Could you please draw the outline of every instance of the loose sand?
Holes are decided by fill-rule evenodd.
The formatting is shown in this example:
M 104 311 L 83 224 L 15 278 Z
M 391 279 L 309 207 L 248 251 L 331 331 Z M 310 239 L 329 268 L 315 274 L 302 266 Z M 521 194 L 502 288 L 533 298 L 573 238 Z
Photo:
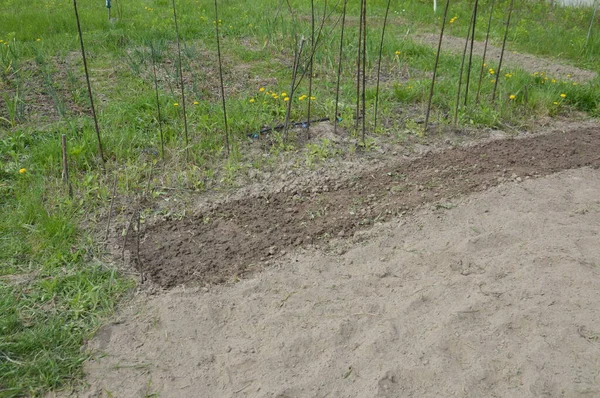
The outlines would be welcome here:
M 327 250 L 298 249 L 278 259 L 276 264 L 239 282 L 205 288 L 179 288 L 153 295 L 141 294 L 122 310 L 115 322 L 102 328 L 88 346 L 98 354 L 85 365 L 90 388 L 79 396 L 100 397 L 143 397 L 155 393 L 162 397 L 588 397 L 600 397 L 600 170 L 581 168 L 519 182 L 511 181 L 453 201 L 435 210 L 429 207 L 330 243 Z

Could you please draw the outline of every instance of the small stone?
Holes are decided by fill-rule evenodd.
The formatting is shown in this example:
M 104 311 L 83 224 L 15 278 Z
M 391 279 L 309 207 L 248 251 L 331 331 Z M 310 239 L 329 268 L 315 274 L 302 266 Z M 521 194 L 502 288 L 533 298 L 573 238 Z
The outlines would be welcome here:
M 271 247 L 270 247 L 268 251 L 268 255 L 271 256 L 275 254 L 277 250 L 278 249 L 274 246 L 273 246 Z

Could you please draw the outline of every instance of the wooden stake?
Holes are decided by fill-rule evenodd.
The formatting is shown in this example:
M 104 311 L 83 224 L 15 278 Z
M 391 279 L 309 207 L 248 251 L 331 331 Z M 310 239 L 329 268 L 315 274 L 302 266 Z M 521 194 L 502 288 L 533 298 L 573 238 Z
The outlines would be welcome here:
M 430 114 L 431 107 L 437 73 L 443 38 L 446 23 L 450 0 L 447 0 L 444 12 L 438 46 L 433 72 L 433 74 L 428 101 L 424 126 L 424 130 L 427 130 L 429 122 Z

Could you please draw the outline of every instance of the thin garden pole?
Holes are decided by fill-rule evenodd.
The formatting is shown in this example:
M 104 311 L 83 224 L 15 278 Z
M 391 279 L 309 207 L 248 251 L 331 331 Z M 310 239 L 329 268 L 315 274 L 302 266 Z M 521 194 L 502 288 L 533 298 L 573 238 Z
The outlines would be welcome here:
M 339 52 L 338 69 L 338 73 L 336 89 L 335 113 L 334 124 L 334 134 L 337 133 L 338 120 L 339 100 L 339 96 L 341 77 L 342 70 L 343 52 L 344 35 L 345 27 L 345 22 L 347 6 L 347 1 L 349 0 L 344 0 L 342 15 L 342 19 L 341 34 Z
M 61 138 L 62 156 L 62 167 L 63 165 L 62 178 L 67 186 L 69 195 L 72 199 L 73 193 L 72 187 L 69 181 L 68 156 L 67 158 L 67 146 L 66 135 L 62 134 Z
M 592 30 L 594 23 L 596 14 L 598 7 L 598 1 L 596 0 L 594 3 L 594 9 L 590 23 L 587 34 L 585 47 L 587 47 L 589 43 L 589 41 L 591 37 Z
M 111 201 L 106 230 L 105 237 L 105 242 L 107 242 L 109 237 L 110 227 L 112 214 L 113 212 L 116 194 L 116 191 L 118 179 L 118 173 L 116 170 L 113 183 Z
M 361 2 L 360 16 L 359 25 L 358 48 L 357 67 L 356 77 L 357 81 L 356 86 L 356 112 L 355 129 L 358 130 L 360 117 L 361 114 L 360 109 L 360 94 L 361 82 L 360 75 L 361 71 L 362 55 L 361 56 L 362 48 L 362 30 L 363 26 L 362 22 L 363 14 L 364 1 L 360 0 Z
M 186 161 L 189 161 L 189 147 L 188 130 L 186 110 L 185 94 L 184 85 L 182 66 L 181 53 L 180 40 L 177 20 L 176 7 L 175 0 L 172 0 L 173 11 L 175 31 L 176 35 L 176 39 L 178 52 L 178 65 L 180 81 L 181 88 L 182 104 L 184 124 L 185 139 L 185 143 Z M 215 22 L 218 24 L 218 21 Z
M 214 4 L 215 8 L 215 20 L 218 57 L 219 68 L 220 84 L 222 100 L 223 115 L 224 119 L 225 137 L 227 152 L 228 157 L 230 153 L 229 131 L 228 128 L 228 122 L 226 108 L 226 104 L 222 66 L 221 50 L 220 45 L 219 28 L 218 9 L 217 0 L 215 0 Z
M 427 130 L 429 122 L 430 114 L 431 107 L 437 73 L 443 38 L 446 23 L 450 0 L 447 0 L 444 12 L 442 24 L 436 57 L 434 66 L 432 79 L 428 101 L 424 126 L 424 129 Z
M 363 147 L 366 147 L 365 137 L 366 133 L 366 59 L 367 61 L 366 54 L 367 28 L 367 0 L 363 0 L 364 5 L 363 8 L 363 27 L 362 31 L 363 35 L 363 49 L 362 54 L 363 58 L 362 69 L 362 137 Z
M 313 75 L 314 59 L 314 55 L 316 47 L 315 40 L 315 13 L 314 0 L 311 0 L 311 44 L 312 48 L 311 50 L 312 54 L 310 58 L 309 65 L 309 89 L 307 109 L 307 126 L 306 137 L 308 141 L 310 138 L 310 126 L 311 114 L 312 92 Z
M 467 33 L 464 50 L 463 52 L 459 76 L 458 86 L 457 93 L 455 109 L 454 118 L 454 124 L 456 125 L 458 122 L 458 114 L 460 103 L 460 99 L 463 75 L 467 50 L 472 27 L 474 14 L 472 12 L 470 23 L 468 28 Z
M 379 99 L 380 77 L 382 56 L 385 32 L 389 13 L 391 2 L 391 0 L 388 0 L 384 20 L 380 45 L 379 51 L 378 64 L 377 76 L 376 91 L 375 99 L 374 122 L 374 131 L 377 127 L 378 105 Z
M 73 0 L 74 8 L 78 31 L 80 42 L 82 56 L 88 92 L 92 114 L 94 121 L 95 128 L 98 144 L 98 146 L 101 158 L 103 164 L 105 164 L 106 160 L 104 156 L 99 126 L 94 104 L 92 90 L 90 81 L 84 44 L 80 22 L 77 6 L 77 1 Z
M 475 36 L 476 25 L 477 17 L 478 4 L 478 0 L 475 1 L 473 12 L 473 17 L 471 37 L 471 42 L 467 72 L 467 75 L 465 91 L 464 105 L 467 106 L 468 102 L 468 97 L 470 81 L 472 64 L 473 52 Z
M 106 7 L 108 11 L 108 21 L 110 21 L 111 17 L 111 0 L 106 0 Z
M 511 17 L 513 12 L 514 0 L 511 0 L 509 7 L 509 11 L 507 20 L 506 25 L 505 33 L 502 46 L 500 59 L 495 81 L 494 87 L 492 95 L 492 102 L 495 101 L 498 84 L 500 78 L 503 59 L 506 45 L 507 38 L 509 30 Z
M 290 93 L 290 101 L 287 102 L 287 106 L 286 115 L 284 126 L 284 139 L 287 143 L 288 139 L 289 123 L 291 112 L 291 107 L 295 93 L 295 84 L 297 73 L 298 66 L 300 61 L 301 54 L 303 50 L 305 40 L 303 37 L 300 41 L 299 48 L 296 53 L 295 56 L 292 73 L 292 79 Z
M 486 61 L 487 52 L 492 21 L 494 8 L 495 4 L 495 0 L 492 0 L 491 5 L 490 13 L 488 22 L 488 26 L 486 36 L 483 55 L 482 57 L 482 61 L 478 85 L 476 96 L 476 103 L 479 103 L 479 99 L 481 87 Z
M 156 101 L 157 111 L 157 120 L 159 128 L 161 147 L 161 156 L 163 163 L 165 160 L 165 156 L 164 141 L 162 123 L 161 110 L 159 96 L 159 91 L 157 78 L 156 67 L 155 63 L 156 63 L 154 46 L 151 42 L 151 52 L 153 73 L 155 90 Z

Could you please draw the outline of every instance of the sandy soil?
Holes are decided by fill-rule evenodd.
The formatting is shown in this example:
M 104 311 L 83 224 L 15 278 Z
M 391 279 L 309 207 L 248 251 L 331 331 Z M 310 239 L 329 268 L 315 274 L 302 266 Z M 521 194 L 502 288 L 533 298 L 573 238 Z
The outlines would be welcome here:
M 520 182 L 511 181 L 449 203 L 446 208 L 428 209 L 358 232 L 351 238 L 334 241 L 328 251 L 300 250 L 280 258 L 275 265 L 238 283 L 207 288 L 179 288 L 152 296 L 140 295 L 113 323 L 102 328 L 89 347 L 99 354 L 85 366 L 91 387 L 81 396 L 141 397 L 155 393 L 162 397 L 427 397 L 448 396 L 481 397 L 600 397 L 600 244 L 600 170 L 581 168 Z
M 554 78 L 558 80 L 572 81 L 584 83 L 592 80 L 598 76 L 596 72 L 575 67 L 552 59 L 506 50 L 504 56 L 503 70 L 507 72 L 513 67 L 517 67 L 522 69 L 531 73 L 544 73 L 549 79 Z M 451 52 L 457 54 L 463 54 L 465 43 L 465 39 L 451 36 L 445 36 L 442 45 L 442 50 Z M 439 35 L 433 34 L 415 35 L 415 40 L 425 43 L 437 48 L 439 40 Z M 492 45 L 488 45 L 488 51 L 486 57 L 489 63 L 498 63 L 501 53 L 501 48 Z M 475 41 L 474 46 L 474 54 L 483 54 L 485 42 L 479 41 Z

